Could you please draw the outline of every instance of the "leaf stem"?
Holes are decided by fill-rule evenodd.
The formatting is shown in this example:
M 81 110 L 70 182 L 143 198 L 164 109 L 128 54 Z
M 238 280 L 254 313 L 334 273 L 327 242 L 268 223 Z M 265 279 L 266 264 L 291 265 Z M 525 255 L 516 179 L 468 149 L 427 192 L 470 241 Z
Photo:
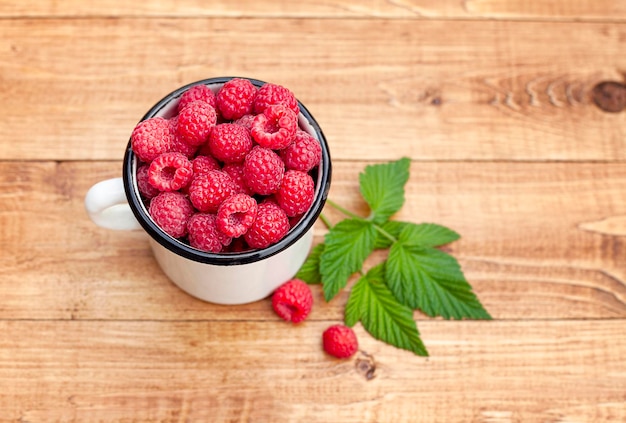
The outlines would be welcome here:
M 330 199 L 326 199 L 327 203 L 342 213 L 354 219 L 365 221 L 371 219 L 364 218 L 357 215 L 346 209 Z M 385 230 L 379 225 L 373 222 L 375 229 L 385 237 L 394 243 L 398 241 L 398 239 Z M 327 227 L 330 229 L 332 226 L 325 222 L 327 221 L 322 218 Z
M 380 226 L 378 224 L 374 224 L 375 229 L 385 237 L 394 243 L 398 242 L 398 239 L 385 230 Z
M 338 204 L 330 199 L 326 199 L 327 203 L 331 205 L 331 206 L 347 216 L 357 219 L 363 220 L 365 219 L 361 217 L 356 215 Z
M 322 213 L 321 212 L 319 216 L 320 218 L 329 231 L 333 226 L 329 219 Z

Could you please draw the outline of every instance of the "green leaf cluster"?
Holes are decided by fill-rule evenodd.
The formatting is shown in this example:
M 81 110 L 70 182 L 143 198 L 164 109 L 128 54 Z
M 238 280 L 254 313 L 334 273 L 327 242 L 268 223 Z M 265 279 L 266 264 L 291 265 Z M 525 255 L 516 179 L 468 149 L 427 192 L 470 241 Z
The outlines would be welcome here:
M 343 212 L 347 217 L 331 227 L 323 242 L 314 247 L 296 277 L 311 283 L 321 283 L 326 301 L 332 300 L 346 285 L 351 276 L 357 272 L 361 275 L 351 289 L 345 310 L 345 325 L 353 326 L 360 321 L 365 329 L 375 338 L 422 356 L 428 356 L 412 313 L 419 310 L 431 317 L 441 317 L 447 319 L 487 319 L 491 318 L 474 293 L 455 258 L 438 248 L 459 239 L 459 235 L 451 229 L 432 223 L 416 223 L 392 220 L 390 218 L 401 209 L 405 201 L 405 186 L 409 179 L 410 159 L 403 158 L 397 161 L 367 166 L 359 176 L 360 192 L 370 209 L 369 217 L 359 217 L 329 200 L 328 204 Z M 375 249 L 388 250 L 387 259 L 363 273 L 364 262 Z

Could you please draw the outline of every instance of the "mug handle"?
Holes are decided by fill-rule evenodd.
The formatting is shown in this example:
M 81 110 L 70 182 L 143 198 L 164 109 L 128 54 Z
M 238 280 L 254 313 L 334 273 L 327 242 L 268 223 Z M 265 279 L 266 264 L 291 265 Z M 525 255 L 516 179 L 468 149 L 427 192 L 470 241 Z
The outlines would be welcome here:
M 84 201 L 86 211 L 91 220 L 97 225 L 104 228 L 116 230 L 127 230 L 140 229 L 141 226 L 135 217 L 127 201 L 124 189 L 123 179 L 120 177 L 101 181 L 92 186 L 86 194 Z

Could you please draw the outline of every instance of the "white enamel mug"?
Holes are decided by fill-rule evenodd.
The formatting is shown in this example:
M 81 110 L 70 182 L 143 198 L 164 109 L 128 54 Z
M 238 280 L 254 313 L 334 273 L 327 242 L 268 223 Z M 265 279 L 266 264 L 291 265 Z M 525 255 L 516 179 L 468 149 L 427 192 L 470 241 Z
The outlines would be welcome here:
M 211 253 L 198 250 L 181 241 L 170 236 L 160 229 L 151 218 L 138 190 L 136 176 L 138 159 L 133 152 L 129 140 L 124 157 L 122 177 L 101 181 L 90 188 L 85 197 L 85 208 L 90 218 L 95 224 L 104 228 L 122 230 L 142 229 L 149 235 L 150 246 L 159 265 L 168 278 L 186 293 L 205 301 L 221 304 L 241 304 L 253 302 L 267 297 L 279 286 L 294 276 L 306 259 L 313 241 L 313 226 L 325 203 L 330 186 L 331 174 L 331 162 L 327 142 L 319 126 L 311 114 L 302 104 L 298 103 L 300 108 L 299 121 L 300 128 L 306 131 L 319 141 L 322 148 L 322 161 L 312 175 L 315 182 L 315 197 L 311 207 L 281 241 L 267 248 L 235 253 Z M 193 85 L 204 84 L 216 92 L 231 76 L 203 80 L 181 87 L 166 96 L 149 110 L 142 120 L 157 116 L 169 118 L 175 115 L 180 96 Z M 265 82 L 248 78 L 255 86 L 261 86 Z

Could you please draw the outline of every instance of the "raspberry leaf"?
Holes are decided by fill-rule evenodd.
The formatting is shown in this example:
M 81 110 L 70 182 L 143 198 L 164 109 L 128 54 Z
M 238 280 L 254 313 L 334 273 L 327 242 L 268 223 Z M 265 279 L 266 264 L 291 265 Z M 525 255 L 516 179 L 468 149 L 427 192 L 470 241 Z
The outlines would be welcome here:
M 397 347 L 411 351 L 420 356 L 428 356 L 428 353 L 422 341 L 414 319 L 412 310 L 405 305 L 399 304 L 393 294 L 385 284 L 384 280 L 385 274 L 384 263 L 372 268 L 366 275 L 362 276 L 352 288 L 349 299 L 346 305 L 345 322 L 347 326 L 352 326 L 360 320 L 364 328 L 375 338 L 381 340 Z
M 399 241 L 391 247 L 387 260 L 385 276 L 388 285 L 395 296 L 401 303 L 414 309 L 419 309 L 431 317 L 440 316 L 446 319 L 461 319 L 465 318 L 478 319 L 490 319 L 491 317 L 474 294 L 470 285 L 466 280 L 456 259 L 448 254 L 434 248 L 420 246 Z
M 415 223 L 405 223 L 405 225 L 401 230 L 397 237 L 404 245 L 416 245 L 426 247 L 438 247 L 450 243 L 459 239 L 460 235 L 454 231 L 443 226 L 431 223 L 413 224 Z
M 399 160 L 383 164 L 371 165 L 366 166 L 364 170 L 359 176 L 361 194 L 371 209 L 372 213 L 371 217 L 374 222 L 379 224 L 385 222 L 403 206 L 405 199 L 404 186 L 408 180 L 409 174 L 410 159 L 405 157 Z
M 349 277 L 355 272 L 361 269 L 365 260 L 373 250 L 377 234 L 374 224 L 370 221 L 362 219 L 344 219 L 331 228 L 325 237 L 325 246 L 320 258 L 320 271 L 325 300 L 330 301 L 346 284 Z
M 379 230 L 377 233 L 377 238 L 375 244 L 375 249 L 386 249 L 390 247 L 394 242 L 394 237 L 396 241 L 405 226 L 409 224 L 408 222 L 389 220 L 378 226 L 387 233 L 385 234 Z
M 303 265 L 301 267 L 296 275 L 296 277 L 310 284 L 319 284 L 321 281 L 321 275 L 319 271 L 321 255 L 323 252 L 326 245 L 322 243 L 317 245 L 312 249 Z
M 405 199 L 404 187 L 409 177 L 410 159 L 403 158 L 398 161 L 368 166 L 359 176 L 361 194 L 371 209 L 369 218 L 362 218 L 329 199 L 327 203 L 347 217 L 334 226 L 322 215 L 322 219 L 329 229 L 324 243 L 315 247 L 297 276 L 311 284 L 321 280 L 325 299 L 329 302 L 344 287 L 352 274 L 358 271 L 361 276 L 352 288 L 345 309 L 345 324 L 352 327 L 359 321 L 374 338 L 425 357 L 429 354 L 422 342 L 413 315 L 414 310 L 420 310 L 432 317 L 439 316 L 448 319 L 491 319 L 466 280 L 457 259 L 436 248 L 460 239 L 459 234 L 448 228 L 432 223 L 415 223 L 389 220 L 403 206 Z M 374 249 L 388 250 L 387 259 L 364 274 L 362 269 L 365 261 Z

